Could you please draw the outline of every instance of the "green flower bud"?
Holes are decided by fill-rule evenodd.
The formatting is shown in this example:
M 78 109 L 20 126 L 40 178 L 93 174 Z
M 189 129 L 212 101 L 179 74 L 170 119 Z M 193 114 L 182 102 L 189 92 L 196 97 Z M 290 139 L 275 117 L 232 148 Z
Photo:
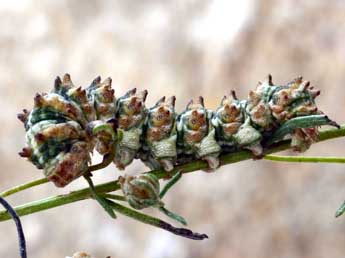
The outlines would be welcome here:
M 157 177 L 151 174 L 142 174 L 138 176 L 130 176 L 120 177 L 119 180 L 122 190 L 130 206 L 136 209 L 141 209 L 152 206 L 161 207 L 164 205 L 159 196 L 160 190 L 160 186 Z

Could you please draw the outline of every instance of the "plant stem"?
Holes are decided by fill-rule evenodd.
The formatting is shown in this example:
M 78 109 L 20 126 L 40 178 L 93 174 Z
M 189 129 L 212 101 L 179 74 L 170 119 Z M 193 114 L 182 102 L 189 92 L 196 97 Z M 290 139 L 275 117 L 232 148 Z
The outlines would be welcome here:
M 170 181 L 166 184 L 161 192 L 160 191 L 159 197 L 162 199 L 169 190 L 182 176 L 182 175 L 181 171 L 179 171 L 174 175 L 173 175 Z
M 86 199 L 91 198 L 89 187 L 78 191 L 74 191 L 68 194 L 54 196 L 21 205 L 15 207 L 17 214 L 21 216 L 49 209 L 67 204 Z M 220 158 L 221 165 L 224 165 L 239 162 L 253 158 L 253 154 L 248 151 L 240 151 L 223 155 Z M 177 171 L 181 171 L 181 173 L 188 173 L 207 168 L 207 164 L 205 161 L 197 160 L 186 164 L 174 167 L 174 170 L 169 173 L 169 175 L 174 175 Z M 330 129 L 320 132 L 319 138 L 318 142 L 345 136 L 345 124 L 339 129 Z M 117 180 L 95 186 L 95 191 L 98 193 L 109 193 L 118 190 L 120 187 Z M 290 148 L 290 140 L 279 142 L 272 145 L 265 151 L 265 154 L 269 154 L 285 150 Z M 156 170 L 148 172 L 155 175 L 160 179 L 167 178 L 167 173 L 163 170 Z M 0 221 L 4 221 L 10 219 L 9 214 L 5 211 L 0 211 Z
M 42 178 L 40 179 L 39 179 L 23 184 L 20 185 L 12 188 L 0 193 L 0 197 L 6 197 L 13 194 L 24 190 L 36 186 L 49 182 L 46 178 Z
M 103 194 L 98 194 L 101 196 L 108 199 L 120 201 L 127 202 L 126 198 L 125 197 L 120 195 L 110 194 L 105 193 Z
M 53 196 L 21 205 L 15 207 L 15 210 L 19 216 L 21 216 L 49 209 L 78 201 L 87 199 L 92 198 L 91 193 L 89 188 L 84 188 L 84 189 L 73 191 L 68 194 Z M 99 193 L 111 192 L 120 188 L 116 183 L 116 181 L 112 181 L 107 183 L 95 186 L 95 190 Z M 5 211 L 0 211 L 0 221 L 2 221 L 10 219 L 9 214 Z
M 301 162 L 306 163 L 304 162 L 319 163 L 345 163 L 345 157 L 321 157 L 315 156 L 311 157 L 295 156 L 290 156 L 270 155 L 265 155 L 263 159 L 274 161 L 289 162 Z
M 111 218 L 116 219 L 116 215 L 113 210 L 108 204 L 105 198 L 101 196 L 99 196 L 97 192 L 95 190 L 93 182 L 90 176 L 91 175 L 85 175 L 84 177 L 88 183 L 89 184 L 89 188 L 91 195 L 103 208 L 109 215 Z
M 205 234 L 203 234 L 195 233 L 188 229 L 182 228 L 177 228 L 159 219 L 152 217 L 148 215 L 131 209 L 114 202 L 108 200 L 109 205 L 116 211 L 128 217 L 130 217 L 138 221 L 166 230 L 177 235 L 196 240 L 202 240 L 209 237 Z

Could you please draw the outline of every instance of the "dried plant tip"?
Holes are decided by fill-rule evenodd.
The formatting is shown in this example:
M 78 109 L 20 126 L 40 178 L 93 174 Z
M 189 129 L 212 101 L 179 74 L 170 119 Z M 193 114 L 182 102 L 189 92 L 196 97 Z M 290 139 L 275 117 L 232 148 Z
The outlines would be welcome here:
M 207 238 L 209 237 L 205 234 L 196 233 L 188 229 L 184 228 L 177 228 L 165 222 L 160 220 L 159 227 L 172 233 L 183 237 L 195 240 L 203 240 Z

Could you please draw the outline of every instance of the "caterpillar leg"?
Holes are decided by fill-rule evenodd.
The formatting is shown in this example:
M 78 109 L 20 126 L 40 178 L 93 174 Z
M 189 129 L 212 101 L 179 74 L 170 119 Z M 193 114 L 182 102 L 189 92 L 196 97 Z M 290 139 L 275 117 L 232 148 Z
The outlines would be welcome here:
M 116 152 L 114 162 L 115 163 L 117 168 L 121 170 L 124 170 L 126 166 L 127 166 L 132 162 L 136 155 L 136 150 L 134 150 L 126 148 L 116 148 Z
M 318 132 L 317 128 L 306 128 L 302 129 L 298 128 L 297 130 L 296 128 L 292 134 L 291 141 L 291 146 L 293 150 L 298 152 L 302 152 L 306 151 L 310 147 L 312 143 L 316 141 L 318 137 Z
M 169 172 L 173 170 L 174 168 L 175 163 L 174 160 L 170 159 L 157 159 L 153 157 L 150 155 L 148 156 L 144 154 L 140 153 L 140 158 L 145 164 L 148 167 L 152 170 L 162 169 L 163 167 L 164 171 Z
M 218 156 L 219 155 L 209 155 L 202 158 L 202 159 L 206 161 L 208 164 L 208 169 L 202 170 L 208 173 L 211 172 L 213 172 L 219 167 L 220 163 Z
M 254 156 L 254 159 L 261 159 L 263 156 L 263 148 L 260 142 L 248 146 L 246 146 L 243 148 L 250 150 Z
M 174 162 L 172 160 L 166 159 L 162 159 L 159 161 L 165 171 L 169 172 L 173 170 L 174 168 Z

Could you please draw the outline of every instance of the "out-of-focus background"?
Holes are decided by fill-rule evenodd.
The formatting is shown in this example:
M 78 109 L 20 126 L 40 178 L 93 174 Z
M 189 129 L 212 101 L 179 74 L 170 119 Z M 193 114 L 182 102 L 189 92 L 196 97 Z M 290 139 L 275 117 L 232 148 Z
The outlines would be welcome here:
M 148 107 L 163 95 L 177 95 L 177 110 L 181 111 L 190 98 L 204 95 L 207 107 L 216 108 L 222 96 L 234 88 L 240 98 L 246 98 L 247 92 L 269 73 L 273 74 L 274 82 L 285 83 L 301 74 L 323 92 L 317 100 L 321 110 L 340 123 L 345 123 L 345 0 L 286 1 L 260 0 L 229 1 L 223 0 L 133 1 L 66 1 L 25 1 L 0 1 L 0 87 L 1 91 L 0 160 L 0 190 L 43 176 L 32 164 L 16 155 L 24 144 L 24 128 L 15 115 L 23 108 L 32 108 L 34 93 L 50 91 L 55 77 L 69 71 L 76 85 L 86 86 L 98 75 L 112 77 L 117 97 L 134 86 L 149 90 Z M 246 161 L 239 164 L 225 166 L 212 174 L 197 172 L 184 177 L 166 198 L 166 206 L 187 218 L 191 229 L 208 234 L 210 239 L 199 242 L 181 238 L 120 216 L 113 222 L 95 201 L 84 201 L 21 218 L 26 232 L 29 257 L 42 258 L 62 258 L 79 250 L 86 251 L 99 258 L 109 255 L 113 258 L 138 257 L 162 258 L 177 257 L 184 258 L 299 257 L 345 257 L 345 218 L 334 219 L 334 212 L 345 198 L 345 166 L 326 164 L 291 164 L 262 161 Z M 50 183 L 7 198 L 14 205 L 56 194 L 61 194 L 86 186 L 81 178 L 64 189 L 57 189 Z M 18 257 L 17 238 L 13 221 L 0 223 L 0 257 Z M 305 155 L 344 155 L 345 138 L 314 145 Z M 113 165 L 96 175 L 96 183 L 117 178 L 120 173 Z M 126 172 L 132 173 L 148 170 L 139 162 L 135 162 Z M 148 210 L 151 214 L 160 215 L 154 211 Z

